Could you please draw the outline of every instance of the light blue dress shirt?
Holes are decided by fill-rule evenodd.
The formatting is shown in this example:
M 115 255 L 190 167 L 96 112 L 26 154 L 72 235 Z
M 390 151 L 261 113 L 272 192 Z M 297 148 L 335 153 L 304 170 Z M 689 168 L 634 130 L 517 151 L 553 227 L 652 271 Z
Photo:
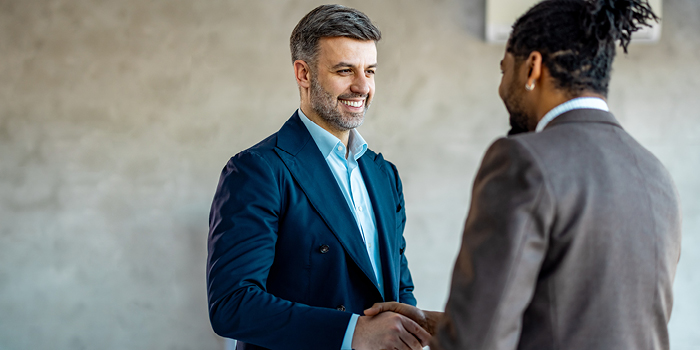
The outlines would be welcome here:
M 312 121 L 299 109 L 298 114 L 311 135 L 326 161 L 341 190 L 350 209 L 354 216 L 369 256 L 381 294 L 384 295 L 383 282 L 380 254 L 378 244 L 378 232 L 376 226 L 376 220 L 371 201 L 366 188 L 357 160 L 365 153 L 368 148 L 367 144 L 357 130 L 351 128 L 348 143 L 348 148 L 335 136 Z M 343 341 L 341 350 L 350 350 L 355 328 L 359 315 L 353 314 L 348 325 Z
M 610 111 L 606 102 L 602 99 L 594 97 L 580 97 L 568 101 L 559 105 L 548 112 L 538 123 L 535 132 L 541 132 L 547 125 L 550 122 L 560 115 L 566 112 L 577 109 L 597 109 L 606 111 Z

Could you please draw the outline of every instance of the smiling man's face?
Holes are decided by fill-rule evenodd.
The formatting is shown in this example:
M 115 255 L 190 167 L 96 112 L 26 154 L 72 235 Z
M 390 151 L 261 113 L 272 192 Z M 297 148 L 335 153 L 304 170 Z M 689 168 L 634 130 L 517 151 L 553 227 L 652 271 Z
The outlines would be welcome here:
M 363 123 L 364 117 L 373 97 L 375 85 L 374 78 L 377 62 L 377 53 L 375 41 L 364 41 L 343 37 L 330 37 L 319 40 L 319 48 L 316 66 L 312 68 L 311 77 L 310 100 L 312 109 L 326 122 L 327 126 L 338 131 L 345 131 L 358 127 Z

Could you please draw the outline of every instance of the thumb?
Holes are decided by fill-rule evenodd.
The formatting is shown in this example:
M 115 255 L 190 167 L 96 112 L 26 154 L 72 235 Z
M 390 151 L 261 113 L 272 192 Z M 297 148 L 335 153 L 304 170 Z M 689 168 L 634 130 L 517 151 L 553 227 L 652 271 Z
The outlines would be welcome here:
M 383 308 L 382 303 L 375 303 L 372 307 L 365 310 L 364 311 L 364 315 L 367 316 L 373 316 L 385 311 Z
M 371 308 L 364 310 L 365 317 L 366 316 L 373 316 L 386 311 L 395 311 L 395 308 L 392 307 L 392 304 L 398 304 L 395 302 L 387 302 L 383 303 L 375 303 Z

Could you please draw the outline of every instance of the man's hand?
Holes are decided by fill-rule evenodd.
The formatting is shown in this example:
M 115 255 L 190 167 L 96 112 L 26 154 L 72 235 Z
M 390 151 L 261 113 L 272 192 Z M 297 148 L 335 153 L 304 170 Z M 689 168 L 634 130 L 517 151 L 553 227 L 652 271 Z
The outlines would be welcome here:
M 432 335 L 435 335 L 437 325 L 445 313 L 439 312 L 422 310 L 411 305 L 394 302 L 387 302 L 385 303 L 376 303 L 370 308 L 364 311 L 365 316 L 374 316 L 382 313 L 383 312 L 393 312 L 401 314 L 411 319 Z
M 418 324 L 406 317 L 396 313 L 390 312 L 384 312 L 374 316 L 360 316 L 357 322 L 352 342 L 352 348 L 358 350 L 372 350 L 387 349 L 392 350 L 396 349 L 403 350 L 421 350 L 423 346 L 427 346 L 431 336 L 422 328 Z

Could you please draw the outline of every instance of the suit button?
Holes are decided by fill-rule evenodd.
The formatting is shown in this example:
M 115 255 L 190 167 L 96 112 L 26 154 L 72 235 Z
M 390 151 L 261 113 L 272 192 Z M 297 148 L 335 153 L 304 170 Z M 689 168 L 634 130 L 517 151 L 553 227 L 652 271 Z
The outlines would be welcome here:
M 339 305 L 336 309 L 340 311 L 346 311 L 346 309 L 344 305 Z
M 324 244 L 319 247 L 319 251 L 323 254 L 328 253 L 330 249 L 329 246 Z

